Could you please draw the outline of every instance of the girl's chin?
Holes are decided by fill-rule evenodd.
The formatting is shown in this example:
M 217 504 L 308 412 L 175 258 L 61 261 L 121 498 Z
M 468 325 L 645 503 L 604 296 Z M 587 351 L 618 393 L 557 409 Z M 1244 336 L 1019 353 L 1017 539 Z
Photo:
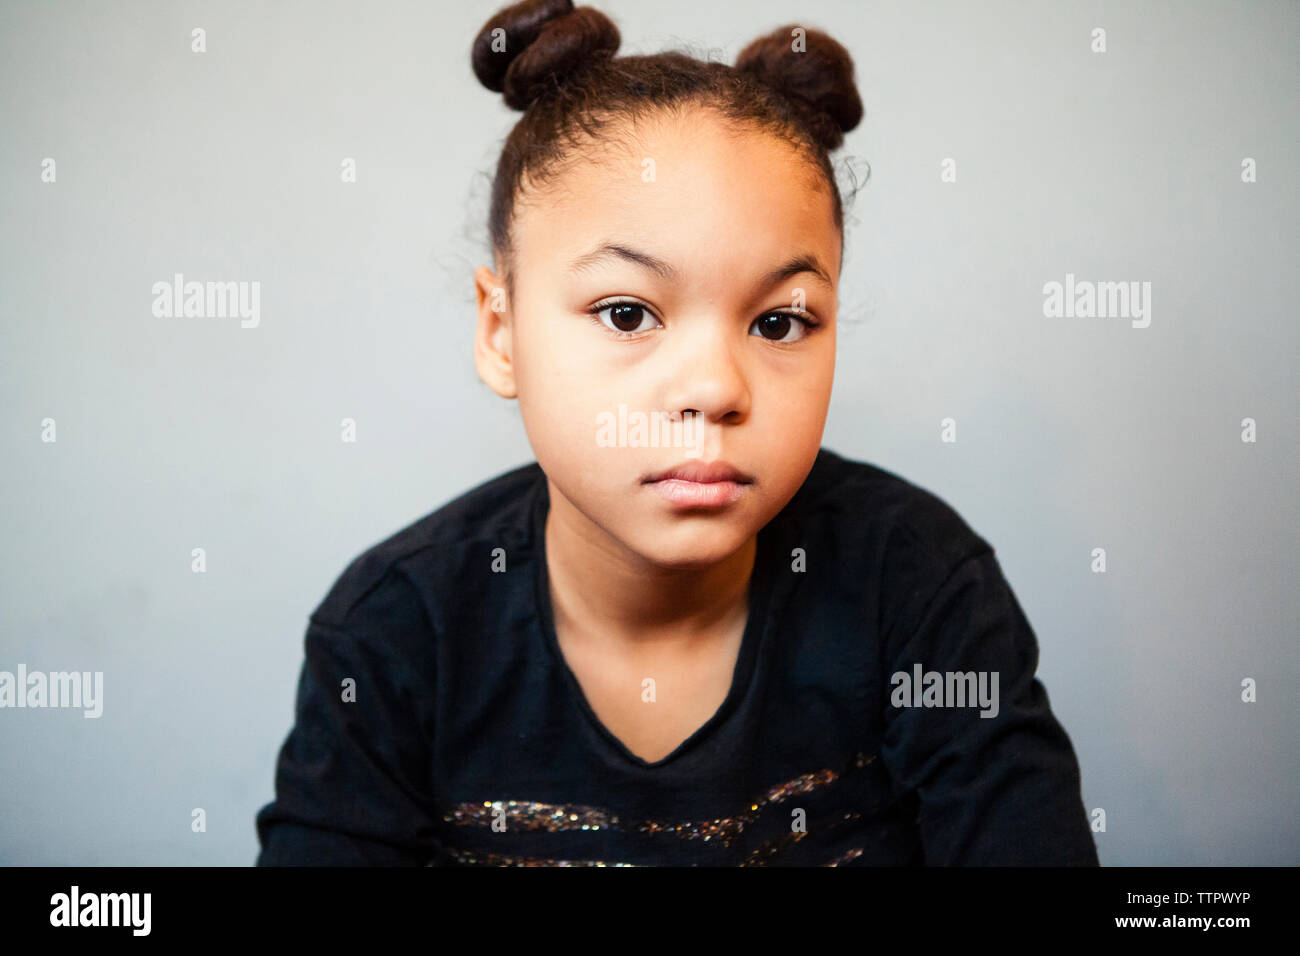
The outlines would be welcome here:
M 746 537 L 743 533 L 720 533 L 718 529 L 701 528 L 698 532 L 689 535 L 647 532 L 626 543 L 647 561 L 663 568 L 676 570 L 703 569 L 717 565 L 735 554 L 744 544 Z

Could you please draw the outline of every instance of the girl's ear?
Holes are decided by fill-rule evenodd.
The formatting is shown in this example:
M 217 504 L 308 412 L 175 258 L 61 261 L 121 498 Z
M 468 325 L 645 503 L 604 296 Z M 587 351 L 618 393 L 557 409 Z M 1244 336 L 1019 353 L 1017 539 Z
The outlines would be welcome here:
M 474 274 L 477 298 L 477 323 L 474 348 L 475 364 L 481 379 L 498 394 L 505 398 L 516 398 L 518 394 L 513 370 L 511 317 L 504 284 L 498 275 L 486 267 L 479 267 Z

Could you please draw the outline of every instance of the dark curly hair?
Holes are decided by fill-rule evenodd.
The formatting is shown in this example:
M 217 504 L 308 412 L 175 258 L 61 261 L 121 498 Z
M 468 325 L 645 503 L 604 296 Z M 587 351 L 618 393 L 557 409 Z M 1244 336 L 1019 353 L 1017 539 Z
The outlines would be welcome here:
M 621 37 L 613 22 L 598 9 L 573 6 L 572 0 L 524 0 L 500 10 L 483 25 L 472 44 L 471 61 L 475 75 L 490 91 L 503 93 L 506 105 L 524 113 L 506 139 L 492 184 L 488 231 L 493 249 L 504 264 L 508 291 L 513 286 L 511 222 L 521 183 L 540 184 L 564 171 L 581 152 L 572 148 L 593 141 L 612 124 L 693 105 L 709 107 L 733 123 L 778 134 L 808 158 L 830 191 L 836 228 L 843 234 L 843 203 L 828 155 L 862 119 L 863 107 L 855 86 L 853 61 L 845 48 L 824 32 L 791 24 L 774 30 L 745 46 L 732 66 L 671 51 L 650 55 L 615 57 Z

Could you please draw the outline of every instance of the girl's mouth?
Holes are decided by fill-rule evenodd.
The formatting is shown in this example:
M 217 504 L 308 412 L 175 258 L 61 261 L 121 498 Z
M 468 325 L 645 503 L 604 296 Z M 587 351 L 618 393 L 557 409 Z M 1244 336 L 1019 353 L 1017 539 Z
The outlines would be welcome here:
M 720 508 L 728 506 L 746 493 L 749 483 L 730 480 L 708 481 L 697 481 L 678 478 L 667 478 L 646 483 L 648 487 L 652 489 L 674 507 L 685 508 Z

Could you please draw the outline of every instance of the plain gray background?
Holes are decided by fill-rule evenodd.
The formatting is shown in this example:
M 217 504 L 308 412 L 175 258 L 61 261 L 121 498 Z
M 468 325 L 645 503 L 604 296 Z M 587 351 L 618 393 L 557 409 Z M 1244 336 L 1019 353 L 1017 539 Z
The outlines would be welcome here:
M 480 482 L 533 459 L 516 408 L 481 385 L 472 366 L 473 267 L 486 263 L 487 177 L 516 115 L 476 82 L 467 62 L 471 38 L 499 4 L 404 2 L 1 2 L 0 7 L 0 330 L 0 516 L 0 669 L 104 671 L 104 716 L 85 720 L 79 710 L 0 710 L 0 861 L 11 864 L 251 864 L 257 853 L 253 814 L 271 798 L 275 755 L 290 727 L 306 617 L 349 561 L 372 544 Z M 1084 805 L 1106 810 L 1107 832 L 1095 834 L 1103 864 L 1297 864 L 1297 759 L 1297 106 L 1300 6 L 1295 3 L 605 2 L 630 54 L 686 44 L 729 61 L 751 39 L 789 21 L 830 31 L 852 52 L 867 116 L 835 158 L 872 173 L 849 210 L 836 384 L 824 445 L 891 470 L 942 496 L 992 545 L 1041 642 L 1040 676 L 1082 762 Z M 190 279 L 260 281 L 261 326 L 244 330 L 237 319 L 154 318 L 152 284 L 180 272 Z M 1070 273 L 1082 280 L 1152 282 L 1152 321 L 1043 317 L 1043 285 Z M 340 183 L 343 158 L 356 157 L 359 182 Z M 1092 548 L 1107 549 L 1108 573 L 1090 571 Z M 1258 702 L 1240 701 L 1242 678 L 1258 680 Z M 190 52 L 193 27 L 207 29 L 207 53 Z M 959 441 L 940 442 L 940 421 L 955 418 Z M 207 573 L 191 573 L 193 547 L 206 548 Z M 357 419 L 357 443 L 339 440 L 345 417 Z M 1258 442 L 1240 441 L 1244 417 L 1258 422 Z M 1257 161 L 1258 182 L 1241 182 L 1243 158 Z M 57 183 L 40 182 L 44 158 L 57 161 Z M 57 420 L 57 443 L 41 442 L 44 418 Z M 1090 51 L 1095 27 L 1106 29 L 1107 53 Z M 206 810 L 207 832 L 190 831 L 194 807 Z M 941 182 L 941 162 L 955 159 L 958 182 Z

